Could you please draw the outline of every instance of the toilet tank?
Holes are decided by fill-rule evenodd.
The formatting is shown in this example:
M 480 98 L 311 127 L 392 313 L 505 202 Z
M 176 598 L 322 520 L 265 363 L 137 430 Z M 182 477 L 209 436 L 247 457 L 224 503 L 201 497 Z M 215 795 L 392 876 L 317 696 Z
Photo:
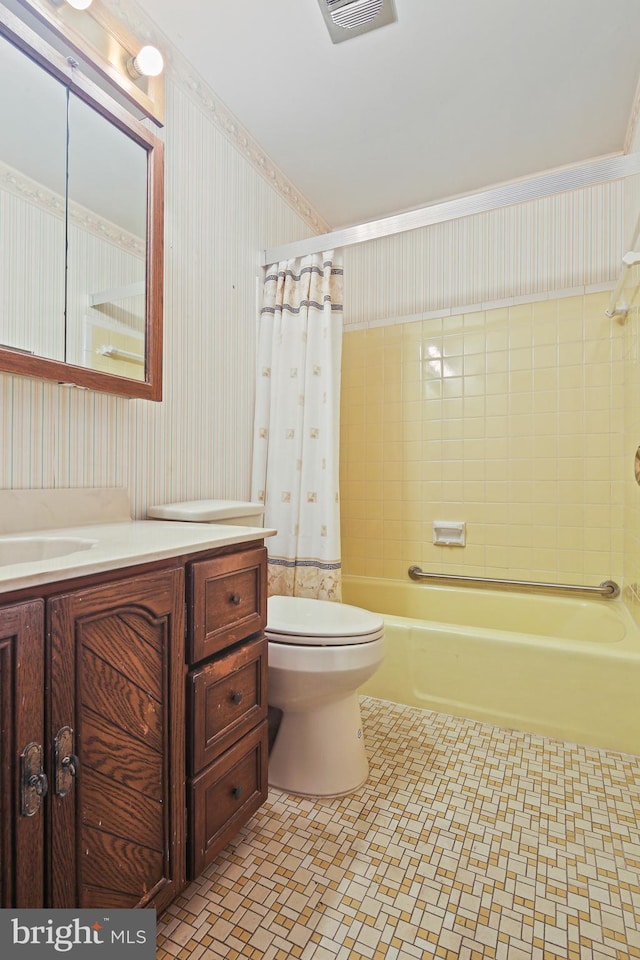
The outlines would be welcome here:
M 223 500 L 192 500 L 152 506 L 148 510 L 148 518 L 152 519 L 199 522 L 255 527 L 264 527 L 264 504 L 243 501 Z

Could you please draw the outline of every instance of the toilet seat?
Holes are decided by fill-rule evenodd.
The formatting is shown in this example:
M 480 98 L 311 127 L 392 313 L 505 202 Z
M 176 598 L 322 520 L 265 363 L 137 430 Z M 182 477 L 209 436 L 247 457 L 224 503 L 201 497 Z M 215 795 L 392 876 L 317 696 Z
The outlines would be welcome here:
M 351 605 L 307 598 L 274 596 L 268 599 L 267 626 L 265 632 L 267 639 L 272 642 L 302 646 L 342 646 L 369 643 L 381 638 L 384 633 L 384 621 L 381 616 Z

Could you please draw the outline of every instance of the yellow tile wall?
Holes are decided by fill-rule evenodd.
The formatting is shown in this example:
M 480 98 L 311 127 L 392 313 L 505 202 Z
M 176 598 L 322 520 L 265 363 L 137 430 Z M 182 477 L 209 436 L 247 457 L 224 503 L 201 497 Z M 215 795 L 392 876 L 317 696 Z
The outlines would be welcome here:
M 406 579 L 408 565 L 418 562 L 426 571 L 595 584 L 609 577 L 622 579 L 624 542 L 624 329 L 604 315 L 610 296 L 607 292 L 549 300 L 345 332 L 343 343 L 341 461 L 343 564 L 346 574 Z M 463 548 L 432 545 L 432 522 L 436 520 L 466 520 L 467 545 Z

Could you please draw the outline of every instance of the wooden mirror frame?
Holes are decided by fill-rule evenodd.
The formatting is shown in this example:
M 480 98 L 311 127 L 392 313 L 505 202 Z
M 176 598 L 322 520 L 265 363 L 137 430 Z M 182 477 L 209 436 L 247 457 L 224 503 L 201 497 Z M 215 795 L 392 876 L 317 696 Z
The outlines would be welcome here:
M 163 244 L 164 216 L 164 144 L 123 108 L 113 100 L 19 19 L 0 6 L 0 33 L 50 74 L 63 83 L 77 96 L 144 148 L 147 152 L 147 218 L 145 292 L 145 380 L 137 380 L 22 352 L 0 346 L 0 372 L 47 380 L 127 397 L 159 401 L 162 397 Z

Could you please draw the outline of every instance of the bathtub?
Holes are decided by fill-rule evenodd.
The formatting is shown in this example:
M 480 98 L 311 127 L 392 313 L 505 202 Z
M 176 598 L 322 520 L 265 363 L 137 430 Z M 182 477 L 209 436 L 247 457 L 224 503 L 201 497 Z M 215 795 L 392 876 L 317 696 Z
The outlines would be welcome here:
M 389 580 L 347 576 L 343 577 L 343 601 L 384 614 L 387 654 L 381 669 L 359 692 L 370 696 L 580 743 L 640 755 L 640 631 L 622 601 L 572 598 L 440 586 Z

